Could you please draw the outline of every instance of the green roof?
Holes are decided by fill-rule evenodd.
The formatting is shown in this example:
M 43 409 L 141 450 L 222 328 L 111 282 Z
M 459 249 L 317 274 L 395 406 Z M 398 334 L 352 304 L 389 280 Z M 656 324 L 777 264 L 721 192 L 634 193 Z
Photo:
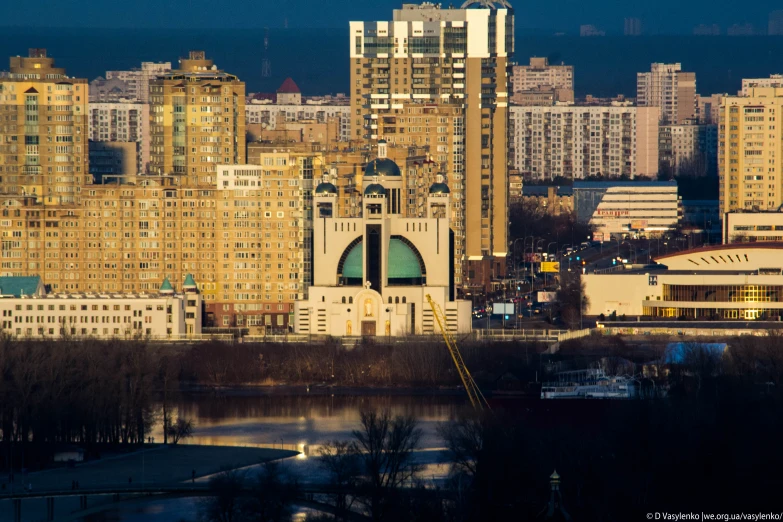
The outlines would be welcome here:
M 16 297 L 37 295 L 38 289 L 41 284 L 41 277 L 36 275 L 37 276 L 4 276 L 0 277 L 0 295 L 12 295 Z
M 333 194 L 337 194 L 338 190 L 334 184 L 326 182 L 321 183 L 316 187 L 315 194 L 324 194 L 328 193 Z
M 365 188 L 364 195 L 385 195 L 386 191 L 383 186 L 379 184 L 374 183 L 369 185 Z
M 183 288 L 188 287 L 195 287 L 197 286 L 191 274 L 187 274 L 186 278 L 183 284 Z
M 163 292 L 165 291 L 169 291 L 173 292 L 173 288 L 168 278 L 169 277 L 165 277 L 163 282 L 159 290 L 159 291 Z
M 406 243 L 401 240 L 396 238 L 392 238 L 389 243 L 388 264 L 388 271 L 387 276 L 389 279 L 402 278 L 418 278 L 422 277 L 422 271 L 418 256 L 414 252 Z
M 378 158 L 369 162 L 365 168 L 365 176 L 401 176 L 400 170 L 396 163 L 392 160 L 387 158 Z
M 343 265 L 342 276 L 346 278 L 363 278 L 363 243 L 359 241 L 351 250 L 346 257 Z
M 435 183 L 429 188 L 429 193 L 434 194 L 446 194 L 450 193 L 449 187 L 444 183 Z

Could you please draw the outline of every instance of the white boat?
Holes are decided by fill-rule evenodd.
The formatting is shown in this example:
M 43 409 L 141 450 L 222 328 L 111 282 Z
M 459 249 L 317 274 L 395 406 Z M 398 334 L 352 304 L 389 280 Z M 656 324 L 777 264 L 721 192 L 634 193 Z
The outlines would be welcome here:
M 555 381 L 542 383 L 541 399 L 591 398 L 610 399 L 629 399 L 638 396 L 638 384 L 636 380 L 627 376 L 607 376 L 602 369 L 587 369 L 581 370 L 560 372 L 555 375 Z

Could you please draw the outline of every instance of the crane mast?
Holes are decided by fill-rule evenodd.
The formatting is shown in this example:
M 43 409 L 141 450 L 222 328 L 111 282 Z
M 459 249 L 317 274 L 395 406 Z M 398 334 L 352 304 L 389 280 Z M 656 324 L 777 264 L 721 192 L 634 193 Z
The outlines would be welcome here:
M 451 333 L 447 330 L 445 316 L 440 306 L 427 294 L 426 298 L 433 312 L 434 317 L 437 323 L 458 373 L 472 405 L 478 412 L 485 408 L 490 409 L 489 404 L 471 375 L 458 348 L 456 341 Z

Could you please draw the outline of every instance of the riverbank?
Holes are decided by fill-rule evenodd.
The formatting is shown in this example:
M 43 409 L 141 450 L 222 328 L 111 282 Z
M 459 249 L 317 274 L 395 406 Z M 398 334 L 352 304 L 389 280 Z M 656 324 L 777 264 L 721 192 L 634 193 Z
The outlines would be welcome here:
M 457 396 L 464 395 L 464 388 L 460 386 L 428 387 L 408 387 L 404 385 L 395 387 L 379 386 L 334 386 L 327 384 L 294 384 L 282 383 L 278 384 L 258 383 L 249 383 L 225 386 L 215 386 L 196 384 L 182 384 L 180 391 L 190 395 L 212 395 L 236 397 L 247 396 Z

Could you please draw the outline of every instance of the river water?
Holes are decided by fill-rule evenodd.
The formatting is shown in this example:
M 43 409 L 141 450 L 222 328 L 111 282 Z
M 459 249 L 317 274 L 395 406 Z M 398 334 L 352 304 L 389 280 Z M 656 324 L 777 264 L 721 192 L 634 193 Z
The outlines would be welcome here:
M 417 418 L 422 434 L 416 459 L 424 465 L 422 476 L 424 480 L 437 483 L 443 480 L 448 471 L 442 451 L 443 444 L 437 434 L 438 425 L 455 417 L 468 403 L 464 395 L 405 395 L 367 394 L 341 395 L 315 390 L 309 393 L 303 387 L 302 394 L 294 396 L 270 395 L 230 395 L 226 396 L 192 395 L 181 398 L 175 405 L 177 415 L 193 421 L 195 425 L 194 436 L 186 442 L 192 444 L 280 447 L 302 451 L 301 457 L 283 460 L 285 471 L 304 483 L 324 481 L 325 477 L 314 458 L 320 445 L 333 440 L 347 440 L 351 438 L 351 431 L 357 428 L 361 410 L 388 410 L 393 414 L 412 414 Z M 197 521 L 199 508 L 198 500 L 185 498 L 121 503 L 103 512 L 83 518 L 83 522 L 130 522 Z M 163 439 L 158 426 L 152 433 L 156 443 Z M 298 520 L 305 520 L 306 514 L 302 512 L 297 514 Z

